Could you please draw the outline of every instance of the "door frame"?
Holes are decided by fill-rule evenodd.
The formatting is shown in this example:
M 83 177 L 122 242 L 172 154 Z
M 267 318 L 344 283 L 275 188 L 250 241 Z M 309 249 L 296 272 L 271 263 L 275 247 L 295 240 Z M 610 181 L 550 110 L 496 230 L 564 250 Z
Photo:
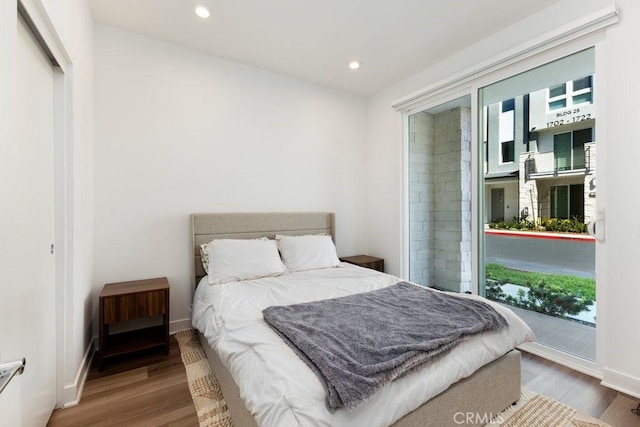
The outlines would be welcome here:
M 472 114 L 471 177 L 473 190 L 471 195 L 472 215 L 472 235 L 476 237 L 472 244 L 472 293 L 483 293 L 479 283 L 485 272 L 479 259 L 484 256 L 484 239 L 479 238 L 484 231 L 483 223 L 485 192 L 483 166 L 480 141 L 481 130 L 478 121 L 478 110 L 481 100 L 478 94 L 480 88 L 588 48 L 595 48 L 596 73 L 606 75 L 606 67 L 602 62 L 600 45 L 606 38 L 606 29 L 618 22 L 618 10 L 612 5 L 589 14 L 579 17 L 563 26 L 495 56 L 466 70 L 447 77 L 427 87 L 407 95 L 392 102 L 391 106 L 402 114 L 403 167 L 402 172 L 403 201 L 401 211 L 401 277 L 408 277 L 409 265 L 408 160 L 409 116 L 414 113 L 466 95 L 471 95 Z M 536 354 L 584 373 L 601 379 L 604 368 L 604 350 L 606 323 L 606 289 L 598 285 L 598 327 L 596 333 L 596 364 L 536 343 L 525 343 L 521 347 L 527 351 Z M 596 254 L 598 266 L 597 283 L 606 267 L 606 247 L 601 245 Z M 597 179 L 603 180 L 604 170 Z M 602 118 L 600 128 L 605 127 Z
M 74 191 L 73 169 L 73 114 L 72 61 L 41 0 L 9 0 L 6 19 L 11 21 L 11 27 L 16 28 L 18 14 L 24 19 L 52 64 L 54 72 L 54 186 L 55 208 L 55 258 L 56 370 L 56 408 L 78 399 L 75 387 L 68 389 L 69 378 L 72 374 L 71 383 L 75 381 L 75 370 L 72 365 L 73 299 L 73 198 Z M 15 103 L 17 95 L 14 91 L 9 94 L 7 106 Z M 8 60 L 15 69 L 15 58 L 8 54 Z M 9 131 L 17 133 L 18 129 L 14 127 Z M 9 52 L 16 52 L 14 46 Z

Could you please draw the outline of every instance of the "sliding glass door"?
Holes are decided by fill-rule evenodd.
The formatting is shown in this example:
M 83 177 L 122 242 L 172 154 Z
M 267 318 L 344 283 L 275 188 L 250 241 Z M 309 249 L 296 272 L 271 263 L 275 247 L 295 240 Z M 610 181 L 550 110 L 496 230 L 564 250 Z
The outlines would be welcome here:
M 484 250 L 480 262 L 480 293 L 510 307 L 530 325 L 536 334 L 538 343 L 589 361 L 595 361 L 596 296 L 595 291 L 595 240 L 587 234 L 587 224 L 595 219 L 596 185 L 596 142 L 593 137 L 596 124 L 596 81 L 593 49 L 589 49 L 479 89 L 478 138 L 484 148 L 478 150 L 482 163 L 479 168 L 481 190 L 479 227 Z

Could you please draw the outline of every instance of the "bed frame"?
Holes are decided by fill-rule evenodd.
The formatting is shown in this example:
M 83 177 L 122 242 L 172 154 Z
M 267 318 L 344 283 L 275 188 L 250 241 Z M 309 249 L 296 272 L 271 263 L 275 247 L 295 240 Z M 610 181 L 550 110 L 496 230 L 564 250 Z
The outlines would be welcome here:
M 200 280 L 206 273 L 202 265 L 200 253 L 200 245 L 216 239 L 254 239 L 264 237 L 273 239 L 276 234 L 287 235 L 329 234 L 335 242 L 334 225 L 334 213 L 316 212 L 306 212 L 302 213 L 215 213 L 191 214 L 192 289 L 194 290 Z
M 520 398 L 521 373 L 520 368 L 520 353 L 515 349 L 500 358 L 476 371 L 473 375 L 457 382 L 444 391 L 394 423 L 393 427 L 458 426 L 463 418 L 465 426 L 479 426 L 486 423 L 493 417 Z M 192 283 L 194 289 L 205 274 L 200 258 L 200 244 L 219 238 L 245 238 L 250 239 L 262 237 L 274 238 L 275 234 L 298 235 L 326 233 L 334 237 L 334 214 L 323 212 L 300 212 L 296 213 L 208 213 L 191 215 L 191 225 Z M 221 388 L 235 426 L 257 427 L 256 421 L 246 408 L 242 399 L 237 385 L 203 335 L 199 333 L 200 340 Z M 468 420 L 467 413 L 472 415 Z

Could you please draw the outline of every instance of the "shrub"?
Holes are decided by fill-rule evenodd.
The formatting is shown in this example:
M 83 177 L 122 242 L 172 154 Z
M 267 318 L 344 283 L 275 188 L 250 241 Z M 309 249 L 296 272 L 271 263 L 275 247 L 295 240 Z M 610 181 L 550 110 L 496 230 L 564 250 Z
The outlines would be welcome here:
M 571 219 L 547 218 L 541 218 L 539 224 L 542 229 L 548 231 L 575 233 L 588 233 L 587 226 L 579 217 L 574 217 Z
M 489 279 L 486 279 L 485 292 L 485 296 L 489 299 L 497 301 L 505 301 L 507 296 L 503 291 L 501 286 L 501 282 Z
M 587 224 L 584 223 L 582 219 L 578 217 L 574 217 L 570 219 L 552 218 L 545 217 L 541 218 L 536 222 L 515 217 L 510 220 L 497 222 L 488 224 L 490 229 L 506 229 L 526 231 L 526 230 L 571 233 L 588 233 Z
M 503 302 L 529 310 L 565 318 L 568 315 L 576 315 L 583 311 L 588 311 L 588 307 L 594 302 L 592 299 L 583 297 L 582 294 L 570 291 L 554 285 L 548 285 L 543 279 L 536 285 L 527 284 L 528 292 L 523 289 L 519 289 L 517 297 L 505 294 L 502 289 L 501 282 L 494 281 L 489 279 L 486 285 L 486 296 L 490 299 Z

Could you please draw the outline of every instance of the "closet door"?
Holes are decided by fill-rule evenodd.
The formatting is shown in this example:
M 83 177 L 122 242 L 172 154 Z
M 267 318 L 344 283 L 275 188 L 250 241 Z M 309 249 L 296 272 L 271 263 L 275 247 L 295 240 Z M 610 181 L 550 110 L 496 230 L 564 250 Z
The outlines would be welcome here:
M 0 142 L 2 178 L 0 184 L 0 195 L 2 202 L 2 220 L 0 224 L 0 234 L 2 238 L 2 285 L 0 316 L 0 360 L 5 361 L 26 358 L 26 366 L 22 375 L 15 376 L 0 395 L 0 425 L 45 426 L 56 403 L 56 347 L 54 235 L 55 230 L 54 191 L 54 75 L 52 65 L 33 34 L 22 19 L 18 17 L 15 42 L 15 85 L 13 110 L 11 122 L 5 124 L 14 129 L 13 138 L 2 138 Z

